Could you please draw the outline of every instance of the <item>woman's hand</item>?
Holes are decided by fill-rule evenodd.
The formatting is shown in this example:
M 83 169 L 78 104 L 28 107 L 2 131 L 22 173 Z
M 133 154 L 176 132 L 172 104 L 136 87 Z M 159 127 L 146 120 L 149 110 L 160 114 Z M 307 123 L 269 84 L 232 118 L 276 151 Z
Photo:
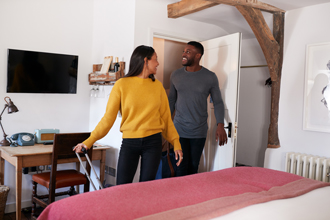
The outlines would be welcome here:
M 178 166 L 179 166 L 183 159 L 183 155 L 182 150 L 176 150 L 175 153 L 175 159 L 179 161 L 175 164 Z
M 83 147 L 84 148 L 87 150 L 87 146 L 85 144 L 81 143 L 77 144 L 73 149 L 73 151 L 76 151 L 78 153 L 84 153 L 81 151 Z

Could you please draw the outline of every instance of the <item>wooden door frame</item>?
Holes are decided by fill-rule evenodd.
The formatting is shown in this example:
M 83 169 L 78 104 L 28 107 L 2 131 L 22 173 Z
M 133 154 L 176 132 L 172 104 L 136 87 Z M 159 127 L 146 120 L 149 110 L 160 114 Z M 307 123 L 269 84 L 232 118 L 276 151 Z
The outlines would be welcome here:
M 283 58 L 284 27 L 285 11 L 268 4 L 255 0 L 182 0 L 179 2 L 167 5 L 168 15 L 169 18 L 177 18 L 221 4 L 230 5 L 236 7 L 246 20 L 250 26 L 256 37 L 266 59 L 269 70 L 272 83 L 271 90 L 271 102 L 270 123 L 268 133 L 268 143 L 267 148 L 280 148 L 280 142 L 278 136 L 278 121 L 279 105 L 280 89 Z M 267 24 L 261 12 L 264 11 L 273 14 L 273 33 Z

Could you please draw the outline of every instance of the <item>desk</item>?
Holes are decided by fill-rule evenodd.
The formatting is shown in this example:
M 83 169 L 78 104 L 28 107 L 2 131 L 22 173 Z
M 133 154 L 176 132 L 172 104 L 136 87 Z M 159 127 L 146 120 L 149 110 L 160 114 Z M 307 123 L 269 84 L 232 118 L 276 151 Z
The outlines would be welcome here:
M 52 153 L 53 145 L 37 144 L 33 146 L 13 147 L 0 147 L 0 184 L 3 185 L 4 183 L 4 160 L 15 166 L 16 176 L 16 219 L 19 220 L 21 219 L 21 206 L 22 184 L 22 167 L 30 167 L 44 165 L 50 165 L 52 160 Z M 100 160 L 100 181 L 103 182 L 104 180 L 105 168 L 106 150 L 111 147 L 105 146 L 96 146 L 93 150 L 92 160 Z M 58 160 L 58 164 L 65 163 L 69 163 L 76 162 L 76 167 L 79 171 L 80 167 L 79 161 L 76 157 L 71 159 L 66 159 Z M 32 194 L 32 187 L 31 192 Z

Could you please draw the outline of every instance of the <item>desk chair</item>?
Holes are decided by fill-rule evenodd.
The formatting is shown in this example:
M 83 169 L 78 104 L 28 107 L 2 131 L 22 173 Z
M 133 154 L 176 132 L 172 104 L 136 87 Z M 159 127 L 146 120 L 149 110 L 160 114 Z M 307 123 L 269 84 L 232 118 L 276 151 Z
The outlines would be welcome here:
M 87 177 L 83 174 L 76 170 L 63 170 L 57 171 L 57 160 L 62 159 L 66 160 L 68 163 L 73 162 L 78 158 L 73 150 L 72 151 L 73 147 L 87 139 L 90 135 L 90 133 L 60 133 L 54 135 L 53 151 L 52 156 L 52 162 L 51 171 L 32 175 L 33 188 L 32 199 L 32 211 L 31 215 L 32 219 L 36 219 L 36 204 L 40 205 L 42 208 L 46 208 L 49 204 L 55 201 L 55 196 L 70 195 L 70 196 L 76 194 L 73 186 L 80 185 L 84 185 L 84 192 L 89 192 L 89 181 Z M 37 185 L 39 184 L 45 186 L 48 190 L 50 194 L 44 195 L 37 195 Z M 62 188 L 64 187 L 70 187 L 70 190 L 63 192 L 59 192 L 55 193 L 55 189 Z M 86 169 L 89 175 L 90 175 L 91 166 L 86 161 Z M 88 150 L 88 156 L 92 159 L 92 148 Z M 82 159 L 85 159 L 85 155 L 80 155 Z M 43 199 L 47 199 L 48 198 L 47 202 L 43 201 Z

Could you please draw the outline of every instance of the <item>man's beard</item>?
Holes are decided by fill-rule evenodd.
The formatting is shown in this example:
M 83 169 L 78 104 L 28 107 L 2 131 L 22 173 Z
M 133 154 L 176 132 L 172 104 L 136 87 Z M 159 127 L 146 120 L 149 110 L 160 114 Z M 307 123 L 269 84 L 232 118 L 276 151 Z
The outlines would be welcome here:
M 181 65 L 185 66 L 191 66 L 193 64 L 193 60 L 189 59 L 190 60 L 186 60 L 188 61 L 184 64 Z

